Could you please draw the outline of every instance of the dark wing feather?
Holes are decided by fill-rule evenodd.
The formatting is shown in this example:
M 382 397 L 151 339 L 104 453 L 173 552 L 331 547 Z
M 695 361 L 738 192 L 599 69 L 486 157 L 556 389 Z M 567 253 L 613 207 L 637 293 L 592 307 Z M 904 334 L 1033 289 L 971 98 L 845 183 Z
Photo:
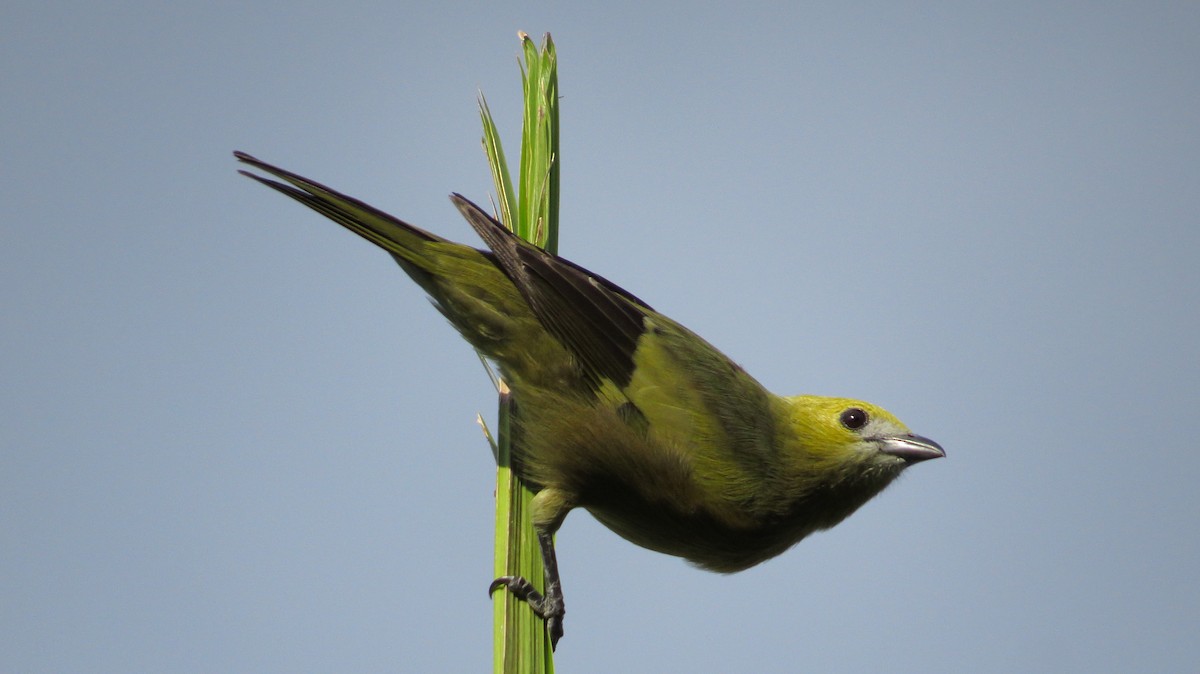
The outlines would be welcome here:
M 455 193 L 451 199 L 492 252 L 498 265 L 517 287 L 539 321 L 576 356 L 593 385 L 599 385 L 601 379 L 608 379 L 622 388 L 630 383 L 634 368 L 634 352 L 643 333 L 645 312 L 651 309 L 644 302 L 611 282 L 575 264 L 541 250 L 518 237 L 469 200 Z

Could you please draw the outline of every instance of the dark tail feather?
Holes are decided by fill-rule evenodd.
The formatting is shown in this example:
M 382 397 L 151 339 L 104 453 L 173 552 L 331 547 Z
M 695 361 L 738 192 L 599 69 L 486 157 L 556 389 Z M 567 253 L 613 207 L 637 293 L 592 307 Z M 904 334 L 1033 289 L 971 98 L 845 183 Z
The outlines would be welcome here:
M 432 285 L 433 281 L 427 269 L 428 255 L 424 249 L 427 243 L 451 243 L 447 240 L 405 222 L 363 202 L 299 175 L 270 164 L 243 152 L 237 151 L 233 154 L 238 160 L 284 181 L 275 181 L 244 170 L 238 172 L 303 204 L 389 252 L 407 274 L 428 292 L 433 292 Z

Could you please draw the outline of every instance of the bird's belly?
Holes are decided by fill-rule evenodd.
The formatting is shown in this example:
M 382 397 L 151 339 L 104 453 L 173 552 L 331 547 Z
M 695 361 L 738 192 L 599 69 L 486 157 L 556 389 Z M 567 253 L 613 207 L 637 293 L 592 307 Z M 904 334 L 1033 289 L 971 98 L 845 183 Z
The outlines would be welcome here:
M 642 503 L 634 505 L 627 501 L 619 505 L 591 505 L 585 506 L 599 522 L 628 541 L 651 550 L 683 558 L 705 569 L 725 573 L 740 571 L 760 563 L 785 551 L 816 528 L 797 521 L 783 522 L 733 524 L 703 508 L 685 511 L 662 504 Z

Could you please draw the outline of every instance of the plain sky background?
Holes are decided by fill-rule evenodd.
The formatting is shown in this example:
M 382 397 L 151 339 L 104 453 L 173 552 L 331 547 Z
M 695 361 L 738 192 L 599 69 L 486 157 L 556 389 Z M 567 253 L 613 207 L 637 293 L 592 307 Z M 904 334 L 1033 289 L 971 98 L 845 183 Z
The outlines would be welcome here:
M 445 195 L 456 190 L 485 203 L 491 186 L 480 146 L 475 92 L 482 88 L 515 156 L 520 102 L 516 31 L 552 32 L 561 55 L 562 254 L 616 281 L 711 340 L 775 392 L 849 395 L 877 402 L 947 448 L 949 458 L 921 465 L 843 524 L 752 570 L 726 578 L 627 544 L 580 511 L 557 537 L 569 615 L 556 663 L 561 672 L 1062 672 L 1194 671 L 1200 661 L 1200 449 L 1196 440 L 1200 223 L 1200 9 L 1196 3 L 827 3 L 778 8 L 732 3 L 261 3 L 7 3 L 0 10 L 0 655 L 1 672 L 478 672 L 490 668 L 493 462 L 473 416 L 494 414 L 494 393 L 476 358 L 385 254 L 304 208 L 235 174 L 237 148 L 341 189 L 434 232 L 475 242 Z

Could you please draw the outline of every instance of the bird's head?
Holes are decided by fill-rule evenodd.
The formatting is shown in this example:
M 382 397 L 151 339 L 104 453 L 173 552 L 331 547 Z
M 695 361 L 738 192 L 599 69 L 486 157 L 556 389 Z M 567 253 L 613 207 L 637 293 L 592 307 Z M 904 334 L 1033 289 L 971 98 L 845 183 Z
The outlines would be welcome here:
M 815 396 L 797 396 L 786 399 L 791 407 L 791 430 L 807 460 L 824 466 L 829 470 L 850 469 L 895 475 L 908 466 L 925 460 L 944 457 L 946 453 L 938 443 L 913 433 L 891 413 L 876 405 L 853 399 Z

